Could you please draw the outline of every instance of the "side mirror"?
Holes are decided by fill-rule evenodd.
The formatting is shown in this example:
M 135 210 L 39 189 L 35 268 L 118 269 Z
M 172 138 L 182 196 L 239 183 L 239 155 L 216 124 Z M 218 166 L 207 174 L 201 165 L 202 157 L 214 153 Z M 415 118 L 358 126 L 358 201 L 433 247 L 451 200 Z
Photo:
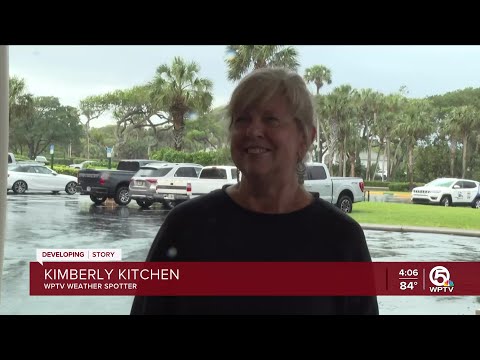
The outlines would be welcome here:
M 458 185 L 454 185 L 453 187 L 454 189 L 458 189 L 461 187 Z
M 52 171 L 53 176 L 54 175 L 58 175 L 59 174 L 55 171 Z

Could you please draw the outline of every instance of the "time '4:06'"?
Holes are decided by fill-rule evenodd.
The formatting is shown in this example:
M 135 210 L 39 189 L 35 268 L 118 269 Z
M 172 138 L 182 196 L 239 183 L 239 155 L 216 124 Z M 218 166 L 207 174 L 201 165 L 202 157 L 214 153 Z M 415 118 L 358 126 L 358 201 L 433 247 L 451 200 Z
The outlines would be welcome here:
M 418 269 L 401 269 L 399 272 L 399 276 L 418 276 Z

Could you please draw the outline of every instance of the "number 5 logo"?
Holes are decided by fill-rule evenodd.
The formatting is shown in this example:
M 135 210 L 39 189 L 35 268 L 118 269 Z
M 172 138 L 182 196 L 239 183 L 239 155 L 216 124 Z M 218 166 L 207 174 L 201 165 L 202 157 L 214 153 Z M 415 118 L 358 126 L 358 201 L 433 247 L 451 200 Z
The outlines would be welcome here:
M 450 278 L 450 274 L 447 268 L 446 268 L 442 266 L 436 266 L 430 271 L 429 278 L 432 283 L 437 286 L 445 286 L 444 283 L 448 284 L 448 282 Z

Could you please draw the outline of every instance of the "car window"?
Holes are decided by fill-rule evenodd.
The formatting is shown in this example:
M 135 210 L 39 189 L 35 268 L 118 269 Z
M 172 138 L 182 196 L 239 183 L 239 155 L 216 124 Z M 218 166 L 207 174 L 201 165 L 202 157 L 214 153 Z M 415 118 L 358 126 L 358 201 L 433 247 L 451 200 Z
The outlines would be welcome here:
M 475 182 L 471 181 L 464 181 L 463 184 L 464 186 L 462 187 L 469 189 L 476 188 L 476 186 Z
M 38 166 L 39 167 L 34 167 L 37 173 L 44 174 L 49 174 L 53 173 L 49 169 L 44 167 Z
M 232 168 L 231 171 L 231 175 L 232 179 L 237 179 L 238 173 L 237 169 L 236 168 Z
M 134 161 L 120 161 L 118 165 L 117 170 L 134 171 L 138 171 L 140 166 L 138 162 Z
M 322 180 L 327 178 L 325 170 L 322 166 L 308 166 L 307 169 L 307 179 L 310 180 Z
M 198 177 L 197 174 L 197 173 L 193 167 L 192 167 L 183 166 L 178 168 L 174 175 L 176 177 L 194 177 L 192 178 Z
M 199 178 L 219 179 L 227 179 L 226 171 L 225 169 L 217 168 L 209 168 L 207 169 L 203 168 Z

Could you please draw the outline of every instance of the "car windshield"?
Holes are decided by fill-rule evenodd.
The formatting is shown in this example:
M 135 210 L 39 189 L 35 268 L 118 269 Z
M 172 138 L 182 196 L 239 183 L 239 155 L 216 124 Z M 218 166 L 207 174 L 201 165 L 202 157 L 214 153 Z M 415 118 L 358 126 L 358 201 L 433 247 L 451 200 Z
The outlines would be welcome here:
M 426 186 L 431 186 L 444 187 L 448 187 L 452 185 L 455 181 L 456 180 L 442 179 L 437 179 L 425 185 Z

